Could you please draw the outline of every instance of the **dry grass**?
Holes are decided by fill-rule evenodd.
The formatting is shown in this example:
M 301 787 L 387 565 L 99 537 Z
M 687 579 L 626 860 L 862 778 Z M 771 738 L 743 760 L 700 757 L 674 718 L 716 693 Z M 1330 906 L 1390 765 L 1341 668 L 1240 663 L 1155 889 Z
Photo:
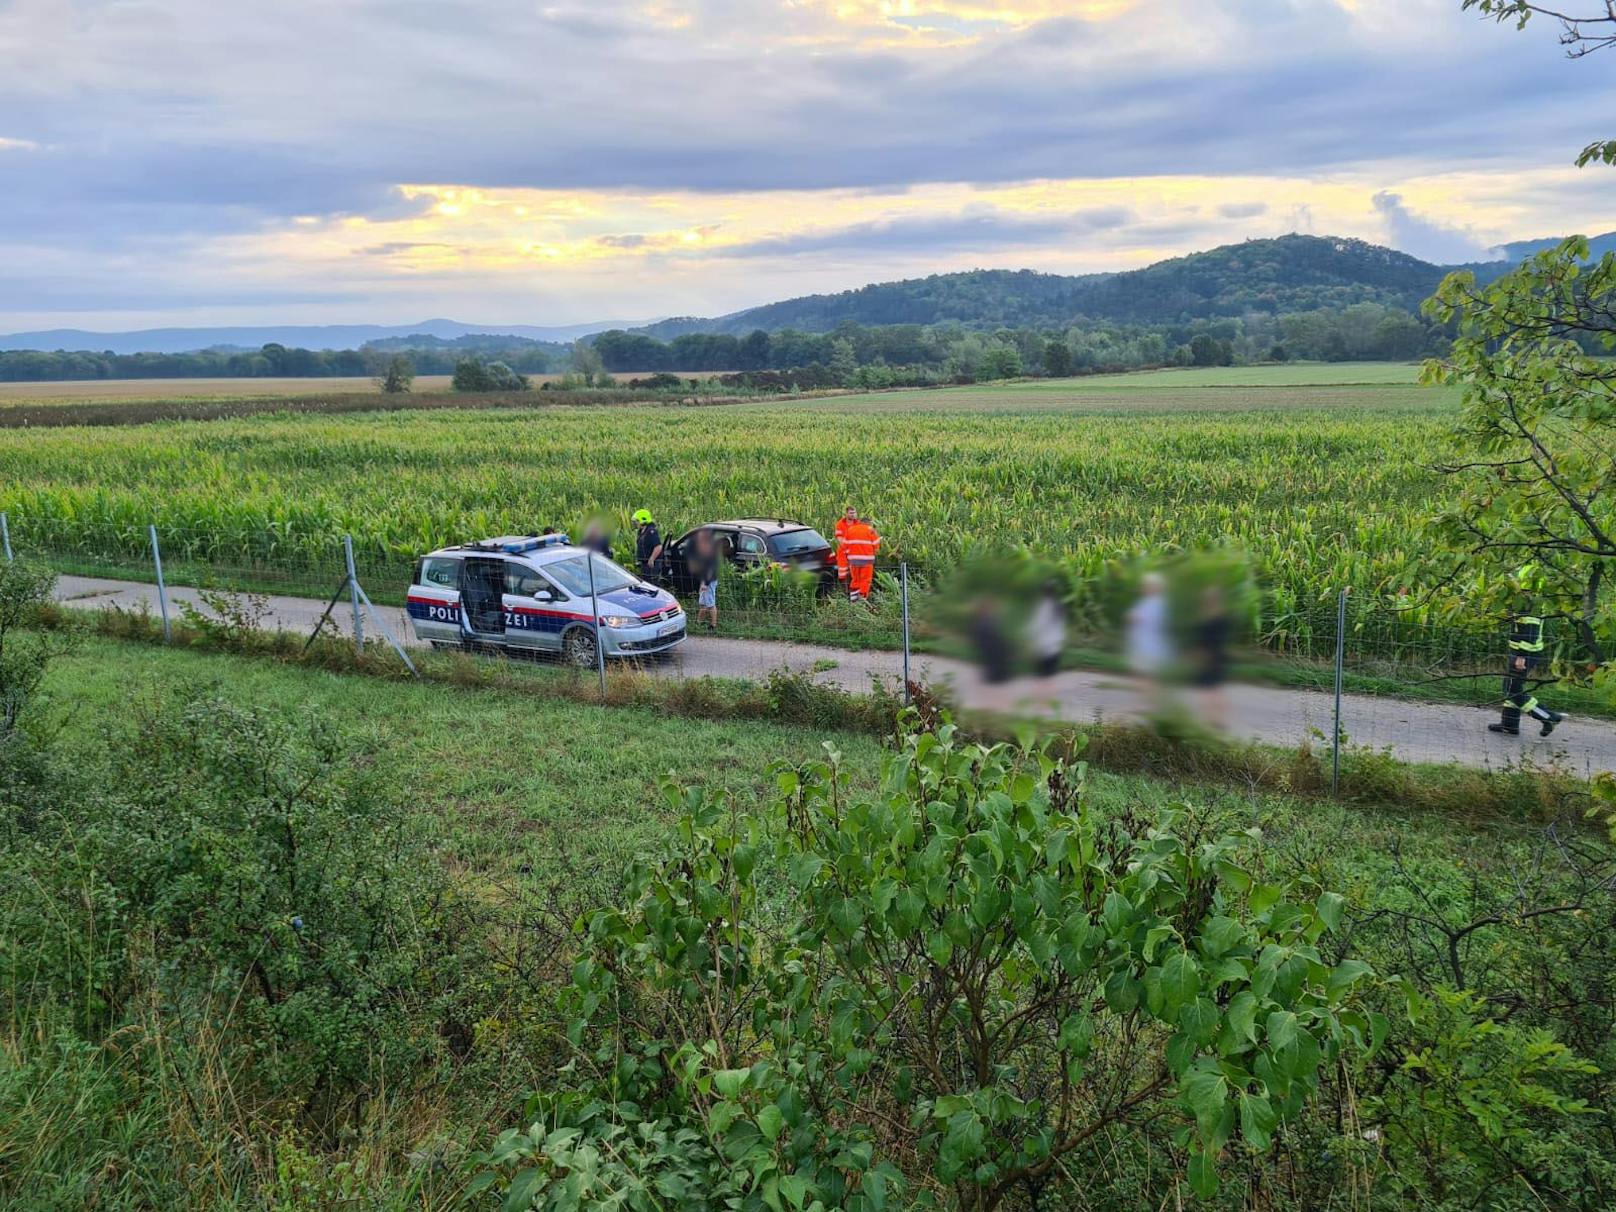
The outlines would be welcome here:
M 369 393 L 378 391 L 371 377 L 339 377 L 317 378 L 287 377 L 248 378 L 220 377 L 135 380 L 93 380 L 46 382 L 0 382 L 0 407 L 10 403 L 141 402 L 156 400 L 230 400 L 248 398 Z M 415 379 L 415 392 L 441 392 L 450 390 L 450 375 L 421 375 Z M 529 376 L 540 381 L 560 376 Z
M 271 397 L 326 396 L 379 393 L 373 378 L 366 376 L 351 377 L 179 378 L 121 380 L 78 380 L 51 382 L 0 382 L 0 406 L 81 403 L 144 403 L 175 400 L 221 402 Z M 451 375 L 418 375 L 414 381 L 414 394 L 446 393 L 451 390 Z M 561 374 L 528 374 L 534 387 L 563 378 Z M 729 372 L 684 372 L 681 377 L 703 379 Z M 620 384 L 653 372 L 630 372 L 615 375 Z

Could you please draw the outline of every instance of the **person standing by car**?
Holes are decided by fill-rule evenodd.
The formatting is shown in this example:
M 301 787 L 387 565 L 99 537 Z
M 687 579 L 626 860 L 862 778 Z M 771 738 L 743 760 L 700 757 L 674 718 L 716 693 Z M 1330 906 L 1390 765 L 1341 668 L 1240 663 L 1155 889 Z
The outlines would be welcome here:
M 582 546 L 601 556 L 610 558 L 612 554 L 612 544 L 611 535 L 604 521 L 595 517 L 587 523 L 582 536 Z
M 631 516 L 637 532 L 636 557 L 639 573 L 644 580 L 655 582 L 660 577 L 663 552 L 663 544 L 660 532 L 649 509 L 641 508 Z
M 850 601 L 864 601 L 871 593 L 876 556 L 882 539 L 874 528 L 855 514 L 853 520 L 838 524 L 837 563 L 838 575 L 847 582 Z
M 848 528 L 860 522 L 858 510 L 852 506 L 847 506 L 842 517 L 838 519 L 834 529 L 833 540 L 835 544 L 838 579 L 845 592 L 849 574 L 847 565 L 842 557 L 842 550 Z
M 722 559 L 712 532 L 705 528 L 696 532 L 692 540 L 688 571 L 697 582 L 698 608 L 698 622 L 706 622 L 710 630 L 716 631 L 718 618 L 716 597 Z

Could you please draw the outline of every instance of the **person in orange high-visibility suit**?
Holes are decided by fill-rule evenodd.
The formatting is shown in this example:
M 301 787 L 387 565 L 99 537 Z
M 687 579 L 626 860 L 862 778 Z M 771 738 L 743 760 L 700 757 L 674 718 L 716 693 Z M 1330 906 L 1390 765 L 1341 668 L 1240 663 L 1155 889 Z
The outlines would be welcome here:
M 834 530 L 835 555 L 839 582 L 845 593 L 849 574 L 847 565 L 842 556 L 842 548 L 845 541 L 848 528 L 860 521 L 856 507 L 848 506 L 842 517 L 837 520 Z
M 848 583 L 850 601 L 867 600 L 872 586 L 875 560 L 881 541 L 880 536 L 867 521 L 854 520 L 838 527 L 839 537 L 836 553 L 838 572 Z

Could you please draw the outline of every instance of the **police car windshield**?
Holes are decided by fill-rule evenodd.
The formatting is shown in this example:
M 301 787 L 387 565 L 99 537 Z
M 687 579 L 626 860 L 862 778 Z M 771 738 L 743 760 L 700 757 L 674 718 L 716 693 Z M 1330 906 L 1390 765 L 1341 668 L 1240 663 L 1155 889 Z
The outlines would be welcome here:
M 800 552 L 821 549 L 829 545 L 817 531 L 809 528 L 779 532 L 772 536 L 770 540 L 773 550 L 778 554 L 794 554 Z
M 552 578 L 570 595 L 588 597 L 591 588 L 589 561 L 586 557 L 575 557 L 543 564 L 543 571 Z M 638 583 L 636 578 L 609 559 L 597 556 L 593 561 L 594 588 L 598 594 L 606 594 Z

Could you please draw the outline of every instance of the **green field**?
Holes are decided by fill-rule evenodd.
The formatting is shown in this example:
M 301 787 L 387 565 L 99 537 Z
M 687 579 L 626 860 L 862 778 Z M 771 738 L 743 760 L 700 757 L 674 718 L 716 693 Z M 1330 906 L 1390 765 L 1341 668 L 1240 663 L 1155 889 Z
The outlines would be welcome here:
M 730 406 L 621 407 L 293 416 L 87 429 L 0 430 L 0 498 L 19 548 L 141 558 L 146 524 L 156 522 L 174 561 L 331 567 L 339 535 L 353 534 L 362 560 L 385 586 L 421 550 L 487 533 L 575 527 L 599 511 L 624 523 L 633 508 L 650 507 L 670 532 L 715 517 L 753 514 L 792 516 L 826 528 L 846 503 L 859 504 L 886 536 L 885 554 L 929 571 L 947 568 L 973 553 L 1023 547 L 1065 561 L 1078 576 L 1098 576 L 1115 560 L 1139 553 L 1227 544 L 1251 554 L 1280 614 L 1325 600 L 1343 583 L 1366 593 L 1420 581 L 1425 555 L 1417 529 L 1441 496 L 1429 466 L 1446 454 L 1456 401 L 1450 392 L 1415 388 L 1410 367 L 1340 365 L 1174 372 Z
M 439 822 L 455 863 L 488 878 L 503 878 L 523 867 L 559 870 L 563 863 L 609 882 L 632 857 L 664 847 L 670 814 L 656 784 L 663 775 L 732 795 L 744 812 L 760 809 L 771 785 L 766 768 L 775 760 L 807 761 L 818 753 L 824 735 L 802 728 L 751 720 L 705 721 L 642 709 L 586 706 L 569 699 L 478 687 L 399 683 L 299 669 L 225 655 L 204 655 L 95 639 L 53 670 L 52 686 L 79 742 L 94 746 L 99 728 L 127 701 L 150 702 L 178 687 L 336 723 L 358 748 L 375 753 L 374 767 L 393 797 Z M 873 762 L 878 745 L 869 737 L 843 733 L 836 742 L 861 766 Z
M 80 930 L 80 889 L 184 898 L 182 885 L 143 890 L 139 872 L 116 862 L 99 877 L 70 865 L 116 824 L 95 815 L 92 789 L 162 758 L 133 744 L 138 720 L 203 702 L 212 716 L 247 707 L 300 728 L 335 728 L 355 775 L 384 810 L 368 827 L 382 833 L 406 822 L 424 846 L 398 876 L 443 878 L 458 910 L 437 928 L 455 944 L 454 985 L 377 1020 L 419 1034 L 416 1059 L 374 1057 L 340 1079 L 363 1100 L 338 1132 L 308 1107 L 306 1072 L 267 1043 L 282 1032 L 253 987 L 228 974 L 229 1012 L 207 1001 L 207 969 L 187 968 L 187 946 L 201 946 L 213 912 L 229 922 L 230 905 L 192 912 L 181 935 L 168 925 L 160 950 L 121 984 L 116 967 L 101 979 L 120 992 L 115 1014 L 74 987 L 56 988 L 19 953 L 1 949 L 0 1195 L 43 1208 L 455 1208 L 478 1165 L 470 1156 L 521 1117 L 528 1092 L 566 1081 L 555 999 L 569 972 L 546 949 L 569 947 L 563 922 L 544 916 L 551 896 L 570 909 L 617 900 L 628 860 L 667 853 L 676 814 L 657 786 L 661 774 L 722 794 L 740 819 L 764 816 L 776 794 L 769 764 L 814 759 L 828 740 L 841 754 L 855 792 L 871 787 L 882 748 L 870 737 L 748 722 L 704 722 L 636 708 L 602 709 L 506 691 L 403 683 L 319 673 L 246 658 L 89 639 L 52 669 L 40 718 L 63 774 L 86 782 L 60 812 L 75 836 L 47 847 L 12 828 L 0 836 L 31 896 L 56 907 Z M 1141 821 L 1187 801 L 1197 831 L 1254 832 L 1242 842 L 1248 863 L 1274 877 L 1342 891 L 1352 908 L 1351 952 L 1389 973 L 1441 975 L 1443 953 L 1432 935 L 1402 932 L 1397 914 L 1436 912 L 1461 923 L 1520 881 L 1537 880 L 1539 805 L 1521 804 L 1521 824 L 1414 815 L 1393 805 L 1348 805 L 1091 772 L 1088 795 L 1112 819 Z M 142 861 L 198 879 L 224 879 L 289 829 L 270 801 L 187 832 L 186 821 L 223 791 L 187 781 L 170 787 L 177 850 L 142 848 Z M 1571 955 L 1553 974 L 1567 988 L 1600 990 L 1604 967 L 1569 935 L 1510 919 L 1468 935 L 1464 959 L 1483 988 L 1512 989 Z M 1139 1208 L 1131 1176 L 1179 1164 L 1121 1135 L 1087 1187 L 1087 1208 L 1115 1212 Z M 1355 1056 L 1350 1088 L 1286 1128 L 1301 1141 L 1333 1141 L 1335 1098 L 1386 1123 L 1385 1074 Z M 1569 1119 L 1552 1144 L 1556 1185 L 1599 1173 L 1604 1112 Z M 1323 1187 L 1307 1207 L 1397 1208 L 1398 1184 L 1370 1151 L 1338 1198 Z M 108 919 L 105 936 L 64 955 L 145 957 L 144 921 Z M 1207 1206 L 1234 1209 L 1303 1163 L 1281 1154 L 1277 1170 L 1230 1168 L 1227 1199 Z M 456 1053 L 435 1046 L 442 1004 L 480 1016 Z M 1394 1016 L 1389 1057 L 1394 1061 L 1422 1039 Z M 1441 1181 L 1484 1182 L 1443 1150 Z M 1590 1023 L 1582 1054 L 1604 1059 L 1607 1032 Z M 1527 1049 L 1537 1037 L 1518 1032 L 1499 1037 L 1494 1047 Z M 1306 1174 L 1333 1175 L 1333 1162 L 1305 1153 Z M 296 1097 L 278 1084 L 276 1064 L 303 1080 Z M 1589 1075 L 1578 1088 L 1601 1100 L 1609 1079 Z M 1395 1015 L 1400 999 L 1391 987 L 1369 995 Z M 1554 875 L 1543 896 L 1573 895 L 1573 887 Z M 311 873 L 336 857 L 299 851 Z M 79 943 L 65 931 L 50 953 Z M 1404 1102 L 1393 1113 L 1427 1122 Z M 1549 1021 L 1582 1022 L 1571 1010 Z M 769 912 L 786 910 L 771 891 Z
M 1290 363 L 1235 367 L 1165 369 L 1095 377 L 1091 382 L 1103 389 L 1126 390 L 1193 387 L 1233 387 L 1246 386 L 1267 387 L 1339 385 L 1408 385 L 1414 382 L 1418 368 L 1414 364 L 1387 362 L 1359 363 Z

